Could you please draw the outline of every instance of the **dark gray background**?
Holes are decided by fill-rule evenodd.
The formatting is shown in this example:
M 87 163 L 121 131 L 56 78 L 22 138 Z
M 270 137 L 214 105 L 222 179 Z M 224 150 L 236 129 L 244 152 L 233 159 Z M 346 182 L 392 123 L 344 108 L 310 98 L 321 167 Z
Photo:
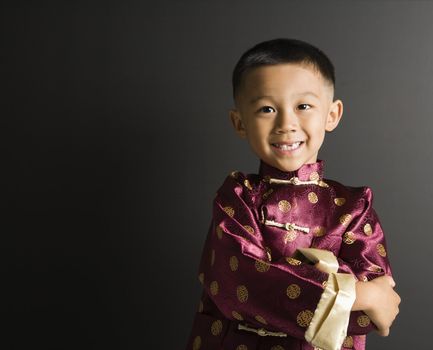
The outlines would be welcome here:
M 229 124 L 228 109 L 232 106 L 230 81 L 232 68 L 243 51 L 260 41 L 284 36 L 306 40 L 326 51 L 336 66 L 337 96 L 346 103 L 342 123 L 326 140 L 319 157 L 325 160 L 325 176 L 353 186 L 369 185 L 374 189 L 376 207 L 387 235 L 389 255 L 402 299 L 401 312 L 388 338 L 369 335 L 368 349 L 430 348 L 432 300 L 431 256 L 433 91 L 433 3 L 429 1 L 200 1 L 175 1 L 61 2 L 14 2 L 1 8 L 2 105 L 2 153 L 5 194 L 2 199 L 5 229 L 2 236 L 14 242 L 2 245 L 14 258 L 1 268 L 11 272 L 12 282 L 6 284 L 12 295 L 5 301 L 11 312 L 10 349 L 183 349 L 201 291 L 196 276 L 202 246 L 208 227 L 212 197 L 230 170 L 257 171 L 258 162 L 243 141 L 237 139 Z

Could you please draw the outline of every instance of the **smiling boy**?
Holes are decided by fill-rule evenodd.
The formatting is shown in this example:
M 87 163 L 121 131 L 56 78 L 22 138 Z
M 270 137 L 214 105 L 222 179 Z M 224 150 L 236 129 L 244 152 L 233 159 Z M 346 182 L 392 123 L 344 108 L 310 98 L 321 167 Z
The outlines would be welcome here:
M 318 49 L 302 41 L 286 39 L 277 39 L 258 44 L 246 52 L 240 59 L 233 72 L 233 90 L 235 105 L 229 116 L 238 135 L 246 139 L 260 161 L 259 175 L 234 172 L 226 178 L 214 201 L 213 217 L 200 264 L 199 279 L 205 288 L 187 347 L 194 350 L 309 349 L 365 349 L 365 334 L 376 328 L 379 334 L 386 336 L 397 313 L 400 297 L 394 292 L 385 239 L 378 217 L 372 206 L 373 195 L 369 187 L 349 187 L 323 177 L 324 162 L 317 158 L 326 133 L 335 129 L 342 118 L 343 103 L 334 99 L 334 68 L 328 58 Z

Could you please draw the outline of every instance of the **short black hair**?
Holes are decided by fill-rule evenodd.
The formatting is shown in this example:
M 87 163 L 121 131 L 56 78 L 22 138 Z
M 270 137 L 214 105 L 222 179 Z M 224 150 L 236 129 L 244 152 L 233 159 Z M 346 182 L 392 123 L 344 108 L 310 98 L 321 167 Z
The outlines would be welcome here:
M 318 48 L 306 42 L 300 40 L 284 38 L 279 38 L 259 43 L 246 51 L 240 58 L 235 67 L 232 75 L 233 97 L 235 98 L 242 82 L 242 79 L 248 71 L 259 66 L 274 65 L 286 63 L 299 63 L 310 64 L 320 72 L 323 78 L 327 81 L 334 87 L 335 85 L 335 73 L 333 64 L 327 56 Z

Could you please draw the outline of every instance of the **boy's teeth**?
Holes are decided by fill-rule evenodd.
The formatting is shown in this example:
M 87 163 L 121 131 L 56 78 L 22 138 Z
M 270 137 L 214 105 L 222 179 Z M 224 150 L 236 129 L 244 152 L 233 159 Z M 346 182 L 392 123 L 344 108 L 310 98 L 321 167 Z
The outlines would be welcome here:
M 292 150 L 298 148 L 301 142 L 295 142 L 297 143 L 289 144 L 273 144 L 277 147 L 283 150 Z

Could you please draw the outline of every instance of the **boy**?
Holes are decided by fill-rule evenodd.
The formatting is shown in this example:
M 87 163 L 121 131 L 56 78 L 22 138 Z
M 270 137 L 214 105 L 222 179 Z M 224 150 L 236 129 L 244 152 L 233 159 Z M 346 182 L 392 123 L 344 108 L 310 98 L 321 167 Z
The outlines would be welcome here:
M 260 160 L 259 175 L 233 172 L 220 188 L 214 201 L 213 217 L 200 264 L 199 279 L 205 288 L 187 347 L 194 350 L 309 349 L 365 349 L 365 335 L 376 327 L 379 334 L 386 336 L 397 313 L 400 298 L 394 291 L 384 236 L 377 216 L 372 206 L 372 193 L 369 187 L 348 187 L 323 177 L 323 161 L 316 159 L 326 133 L 336 128 L 342 116 L 343 103 L 334 99 L 334 68 L 324 53 L 309 44 L 297 40 L 277 39 L 258 44 L 246 52 L 240 59 L 233 72 L 234 107 L 229 116 L 238 135 L 246 139 Z

